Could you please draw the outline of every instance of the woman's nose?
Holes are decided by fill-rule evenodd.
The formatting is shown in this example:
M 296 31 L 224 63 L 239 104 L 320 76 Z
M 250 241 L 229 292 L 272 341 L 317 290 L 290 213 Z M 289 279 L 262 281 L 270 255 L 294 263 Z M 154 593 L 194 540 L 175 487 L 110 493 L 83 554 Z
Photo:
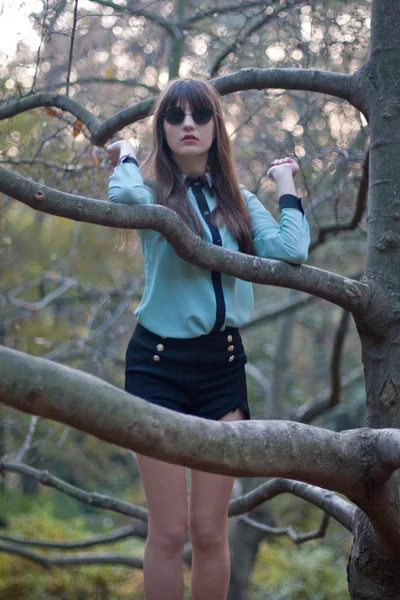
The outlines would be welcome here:
M 193 118 L 191 114 L 186 114 L 184 118 L 183 124 L 184 128 L 190 127 L 188 128 L 193 128 L 195 124 Z

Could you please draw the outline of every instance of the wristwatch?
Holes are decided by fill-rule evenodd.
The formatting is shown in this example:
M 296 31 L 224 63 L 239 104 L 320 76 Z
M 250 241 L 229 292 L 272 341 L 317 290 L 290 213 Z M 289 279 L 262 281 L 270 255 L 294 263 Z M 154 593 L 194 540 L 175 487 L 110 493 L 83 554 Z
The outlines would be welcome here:
M 132 163 L 139 167 L 137 160 L 132 156 L 129 154 L 127 154 L 121 157 L 120 158 L 117 164 L 117 165 L 121 163 Z

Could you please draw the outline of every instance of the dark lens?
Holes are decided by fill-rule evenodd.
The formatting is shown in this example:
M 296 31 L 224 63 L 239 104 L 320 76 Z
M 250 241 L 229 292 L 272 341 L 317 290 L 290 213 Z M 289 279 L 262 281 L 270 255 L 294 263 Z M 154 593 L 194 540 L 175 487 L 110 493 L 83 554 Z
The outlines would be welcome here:
M 164 117 L 169 124 L 173 125 L 177 125 L 181 124 L 184 120 L 185 116 L 184 110 L 181 107 L 177 106 L 173 106 L 168 108 L 166 112 L 164 113 Z
M 192 114 L 193 119 L 196 124 L 201 125 L 207 124 L 211 119 L 213 115 L 213 110 L 207 107 L 199 107 L 194 110 Z

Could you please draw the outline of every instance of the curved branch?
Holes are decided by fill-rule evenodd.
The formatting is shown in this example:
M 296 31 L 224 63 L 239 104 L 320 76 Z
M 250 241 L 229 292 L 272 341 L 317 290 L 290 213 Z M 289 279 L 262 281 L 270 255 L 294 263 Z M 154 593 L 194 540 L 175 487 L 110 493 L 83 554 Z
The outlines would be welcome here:
M 18 555 L 37 563 L 46 568 L 50 568 L 56 566 L 64 566 L 97 564 L 118 565 L 124 565 L 132 568 L 143 569 L 143 563 L 142 559 L 129 556 L 125 556 L 114 553 L 79 553 L 71 555 L 59 555 L 55 554 L 50 557 L 48 554 L 36 552 L 9 542 L 4 542 L 0 541 L 0 552 Z
M 368 195 L 369 181 L 369 151 L 368 149 L 364 160 L 362 177 L 358 191 L 355 210 L 351 221 L 347 224 L 338 224 L 320 228 L 318 232 L 318 238 L 310 246 L 310 251 L 324 242 L 329 234 L 333 233 L 335 234 L 344 231 L 354 230 L 359 224 L 366 209 Z
M 129 6 L 122 6 L 117 4 L 111 0 L 88 0 L 91 2 L 104 6 L 112 8 L 119 13 L 139 16 L 143 16 L 148 20 L 155 22 L 162 27 L 172 35 L 176 35 L 176 25 L 171 19 L 164 17 L 158 12 L 151 11 L 144 9 L 132 8 L 128 5 Z
M 332 396 L 332 388 L 328 387 L 320 393 L 298 408 L 292 413 L 293 420 L 303 423 L 309 423 L 318 416 L 325 411 L 331 406 Z M 364 379 L 364 373 L 358 367 L 346 375 L 340 378 L 340 387 L 341 389 L 349 387 L 355 383 Z
M 380 483 L 379 474 L 387 478 L 388 474 L 384 464 L 375 464 L 375 454 L 371 452 L 360 468 L 366 443 L 373 447 L 380 430 L 360 430 L 338 433 L 306 425 L 283 421 L 258 421 L 216 422 L 180 414 L 160 407 L 134 397 L 95 377 L 46 360 L 31 356 L 0 346 L 0 401 L 21 411 L 55 420 L 91 434 L 103 440 L 154 458 L 202 470 L 233 476 L 261 477 L 268 476 L 286 477 L 345 493 L 350 499 L 365 497 L 365 470 L 377 469 L 375 481 Z
M 63 542 L 54 540 L 50 541 L 40 540 L 32 538 L 27 538 L 22 536 L 9 534 L 0 534 L 0 540 L 11 542 L 23 546 L 33 546 L 42 548 L 59 549 L 67 549 L 72 550 L 79 549 L 116 542 L 134 536 L 145 539 L 147 535 L 147 523 L 142 521 L 138 521 L 127 526 L 116 529 L 108 533 L 98 535 L 82 540 Z
M 207 18 L 212 17 L 217 14 L 222 14 L 231 13 L 239 11 L 241 13 L 247 8 L 261 7 L 265 8 L 265 1 L 246 1 L 234 4 L 228 4 L 224 6 L 216 6 L 210 9 L 202 10 L 198 12 L 194 15 L 186 19 L 186 23 L 193 23 L 200 20 Z
M 100 125 L 100 120 L 92 113 L 78 102 L 71 98 L 64 95 L 51 93 L 41 93 L 32 95 L 24 96 L 10 100 L 0 106 L 0 120 L 12 117 L 23 112 L 40 107 L 56 107 L 69 112 L 82 121 L 93 135 Z
M 356 79 L 351 75 L 307 69 L 299 69 L 289 68 L 285 69 L 273 68 L 264 69 L 254 68 L 247 68 L 228 75 L 209 80 L 222 96 L 235 92 L 252 89 L 279 88 L 312 91 L 332 95 L 346 100 L 358 109 L 362 111 L 362 86 L 355 84 Z M 42 106 L 54 106 L 70 112 L 83 122 L 90 132 L 92 143 L 101 146 L 117 132 L 125 126 L 145 117 L 150 113 L 155 101 L 153 97 L 138 103 L 134 106 L 120 111 L 101 124 L 98 118 L 88 110 L 72 99 L 60 94 L 42 93 L 35 95 L 30 95 L 8 101 L 0 107 L 0 120 L 11 117 L 27 110 Z
M 372 308 L 371 303 L 376 296 L 371 297 L 370 286 L 342 276 L 309 266 L 294 266 L 280 261 L 255 257 L 217 247 L 204 241 L 184 225 L 176 213 L 160 205 L 145 205 L 139 206 L 119 205 L 64 193 L 33 182 L 0 166 L 0 191 L 18 200 L 36 210 L 74 220 L 114 227 L 130 229 L 152 229 L 161 233 L 174 247 L 180 257 L 191 263 L 256 283 L 270 284 L 300 290 L 328 300 L 360 316 L 368 313 L 370 318 L 373 310 L 378 311 L 379 315 L 377 322 L 381 326 L 386 323 L 389 311 L 378 301 Z
M 106 509 L 135 518 L 143 521 L 147 521 L 147 510 L 129 503 L 121 501 L 117 499 L 97 493 L 89 493 L 49 474 L 47 470 L 40 471 L 26 465 L 18 463 L 8 463 L 0 460 L 0 473 L 4 471 L 14 472 L 26 475 L 38 481 L 44 485 L 56 489 L 69 496 L 89 505 Z
M 352 522 L 357 508 L 351 504 L 332 492 L 326 490 L 319 487 L 296 481 L 280 478 L 276 478 L 265 483 L 252 490 L 248 493 L 230 503 L 229 512 L 229 516 L 238 515 L 249 512 L 263 503 L 283 493 L 290 493 L 309 502 L 319 508 L 338 522 L 345 527 L 348 531 L 352 532 Z
M 277 528 L 279 527 L 272 527 L 253 519 L 246 515 L 239 517 L 240 520 L 253 527 L 270 535 L 281 536 L 286 535 L 297 545 L 304 543 L 308 541 L 320 538 L 325 536 L 329 523 L 330 516 L 324 513 L 322 517 L 320 525 L 317 530 L 301 534 L 297 533 L 292 526 Z

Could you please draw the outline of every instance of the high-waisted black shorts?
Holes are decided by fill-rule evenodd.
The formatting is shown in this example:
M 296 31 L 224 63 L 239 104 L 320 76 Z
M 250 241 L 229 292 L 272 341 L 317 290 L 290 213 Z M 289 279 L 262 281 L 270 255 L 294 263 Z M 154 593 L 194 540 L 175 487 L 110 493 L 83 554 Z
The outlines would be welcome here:
M 228 328 L 222 332 L 188 339 L 166 338 L 154 334 L 138 324 L 130 340 L 126 354 L 125 391 L 157 405 L 182 413 L 215 420 L 219 420 L 226 414 L 239 408 L 243 410 L 246 419 L 250 419 L 244 366 L 247 361 L 239 331 L 235 328 Z

